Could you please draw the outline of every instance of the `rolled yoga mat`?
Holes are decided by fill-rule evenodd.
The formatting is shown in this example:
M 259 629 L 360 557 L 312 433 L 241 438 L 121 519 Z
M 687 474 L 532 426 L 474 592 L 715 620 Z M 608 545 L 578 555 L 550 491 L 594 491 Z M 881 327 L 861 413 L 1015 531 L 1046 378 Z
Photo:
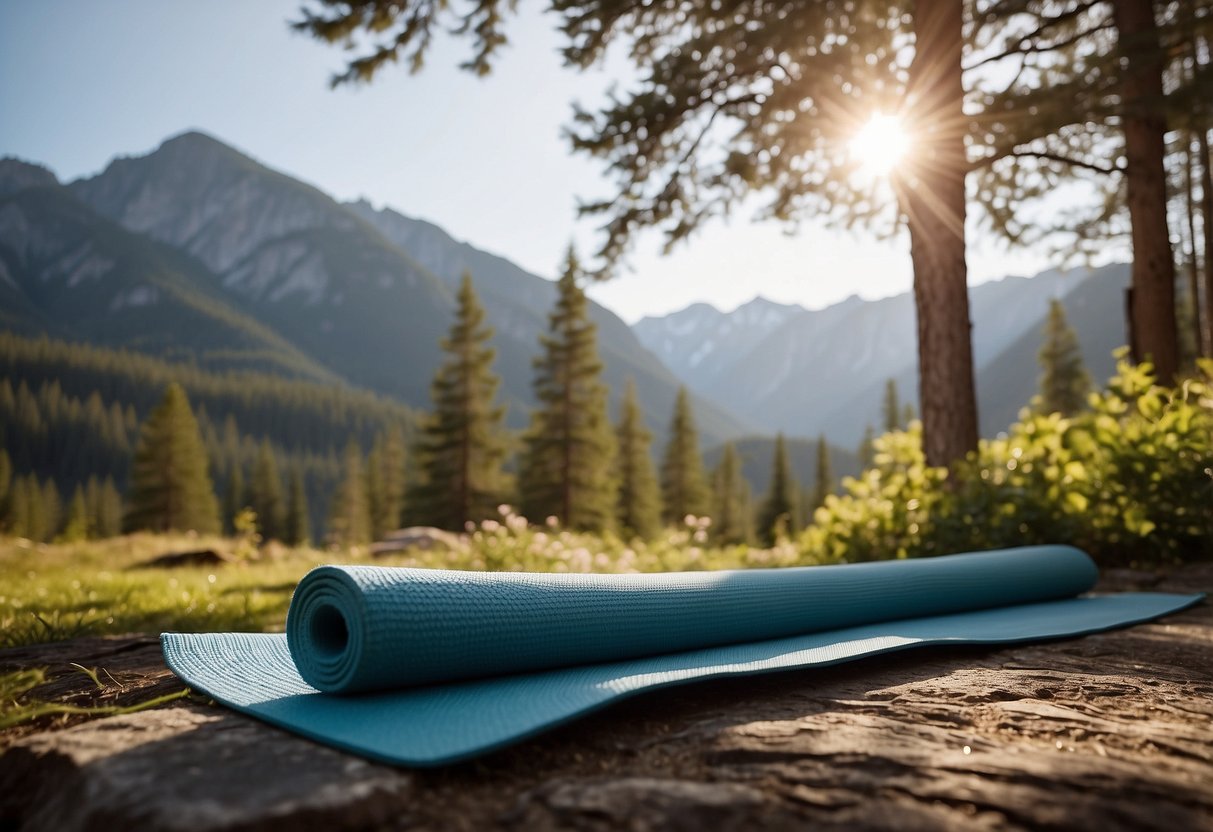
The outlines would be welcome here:
M 233 708 L 313 739 L 380 761 L 411 766 L 439 765 L 466 759 L 521 740 L 631 694 L 695 680 L 825 665 L 919 645 L 1026 641 L 1079 635 L 1144 621 L 1184 608 L 1204 596 L 1132 593 L 1100 597 L 1074 597 L 1094 586 L 1098 570 L 1086 554 L 1070 546 L 1040 546 L 974 554 L 837 566 L 640 575 L 491 573 L 358 566 L 317 568 L 303 578 L 292 600 L 285 634 L 163 634 L 166 662 L 185 682 Z

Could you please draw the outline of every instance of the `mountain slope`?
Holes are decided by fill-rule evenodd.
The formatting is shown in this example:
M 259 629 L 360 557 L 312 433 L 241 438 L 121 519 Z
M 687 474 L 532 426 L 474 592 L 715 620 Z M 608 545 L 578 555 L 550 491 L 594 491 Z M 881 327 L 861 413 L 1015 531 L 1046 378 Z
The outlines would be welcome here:
M 494 344 L 498 350 L 496 367 L 507 390 L 524 391 L 521 399 L 527 409 L 534 403 L 529 391 L 533 376 L 532 359 L 537 352 L 537 334 L 547 330 L 547 315 L 557 299 L 554 283 L 524 270 L 506 259 L 456 240 L 439 227 L 389 209 L 376 210 L 365 200 L 347 206 L 449 286 L 454 287 L 465 271 L 471 273 L 496 334 Z M 619 317 L 593 301 L 589 303 L 590 316 L 597 326 L 599 351 L 604 363 L 604 378 L 610 388 L 613 415 L 626 380 L 633 378 L 646 420 L 659 436 L 665 434 L 679 383 L 677 376 L 661 364 Z M 706 441 L 715 442 L 743 433 L 747 427 L 732 414 L 729 405 L 700 398 L 694 403 L 697 426 Z
M 740 416 L 768 429 L 806 437 L 822 431 L 831 441 L 850 447 L 857 443 L 866 424 L 878 425 L 886 380 L 895 379 L 903 401 L 915 401 L 917 386 L 916 339 L 912 297 L 907 294 L 870 302 L 853 298 L 825 309 L 792 314 L 772 331 L 764 331 L 748 351 L 740 351 L 708 375 L 684 371 L 683 379 L 699 394 L 714 401 L 733 403 Z M 1087 273 L 1049 271 L 1032 278 L 1015 277 L 974 287 L 971 291 L 974 349 L 983 432 L 989 435 L 1006 426 L 1035 391 L 1037 338 L 1050 298 L 1066 298 L 1082 289 L 1082 302 L 1075 305 L 1078 334 L 1094 376 L 1100 380 L 1111 362 L 1110 350 L 1122 340 L 1119 305 L 1128 267 L 1117 265 Z M 651 349 L 660 350 L 670 328 L 650 319 L 637 325 L 636 332 Z M 696 329 L 678 348 L 690 355 L 707 335 Z M 670 317 L 701 313 L 696 306 Z
M 337 377 L 258 321 L 235 308 L 209 285 L 212 277 L 191 258 L 130 233 L 94 213 L 56 183 L 48 187 L 10 188 L 11 195 L 0 199 L 0 326 L 15 332 L 71 338 L 101 345 L 134 348 L 164 357 L 193 361 L 212 369 L 259 369 L 296 377 L 333 383 Z
M 101 175 L 68 186 L 79 199 L 127 229 L 191 254 L 211 272 L 213 284 L 250 314 L 346 380 L 417 404 L 424 401 L 453 299 L 444 285 L 320 190 L 274 172 L 211 137 L 192 132 L 175 137 L 147 156 L 114 160 Z

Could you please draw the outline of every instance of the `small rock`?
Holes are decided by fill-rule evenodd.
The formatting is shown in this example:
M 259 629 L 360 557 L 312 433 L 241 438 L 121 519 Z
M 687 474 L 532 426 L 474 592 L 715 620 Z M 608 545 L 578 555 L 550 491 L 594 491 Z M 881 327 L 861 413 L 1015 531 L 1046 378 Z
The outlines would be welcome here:
M 391 532 L 382 540 L 371 545 L 370 552 L 374 557 L 414 549 L 426 551 L 440 549 L 449 551 L 462 549 L 465 544 L 459 535 L 438 528 L 417 526 Z
M 222 565 L 230 562 L 234 559 L 227 555 L 212 549 L 203 549 L 190 551 L 165 553 L 138 564 L 134 568 L 173 568 L 187 566 L 199 566 Z

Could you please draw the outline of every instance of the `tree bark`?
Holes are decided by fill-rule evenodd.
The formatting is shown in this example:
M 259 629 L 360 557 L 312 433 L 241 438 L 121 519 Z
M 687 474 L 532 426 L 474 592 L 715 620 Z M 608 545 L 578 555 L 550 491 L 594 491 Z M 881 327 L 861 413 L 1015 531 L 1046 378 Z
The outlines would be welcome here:
M 1185 200 L 1188 247 L 1187 251 L 1188 293 L 1192 303 L 1191 322 L 1195 356 L 1204 354 L 1204 336 L 1199 284 L 1198 258 L 1195 224 L 1196 206 L 1194 200 L 1193 180 L 1194 170 L 1193 131 L 1183 131 L 1186 138 L 1185 157 Z
M 1197 131 L 1200 149 L 1204 256 L 1204 293 L 1205 355 L 1213 359 L 1213 172 L 1211 168 L 1213 161 L 1210 156 L 1210 146 L 1207 132 L 1203 127 Z
M 1117 0 L 1112 6 L 1121 54 L 1128 60 L 1121 84 L 1121 104 L 1126 153 L 1126 176 L 1133 254 L 1131 327 L 1135 361 L 1153 361 L 1158 380 L 1169 384 L 1178 370 L 1178 349 L 1175 307 L 1174 266 L 1167 222 L 1166 185 L 1164 166 L 1165 119 L 1160 106 L 1163 100 L 1162 77 L 1163 63 L 1151 0 Z
M 895 183 L 910 235 L 918 334 L 919 392 L 923 426 L 923 444 L 927 463 L 936 466 L 952 465 L 977 447 L 977 408 L 974 382 L 965 247 L 965 175 L 967 167 L 961 62 L 963 13 L 962 0 L 942 0 L 915 4 L 916 53 L 910 67 L 905 118 L 914 146 Z

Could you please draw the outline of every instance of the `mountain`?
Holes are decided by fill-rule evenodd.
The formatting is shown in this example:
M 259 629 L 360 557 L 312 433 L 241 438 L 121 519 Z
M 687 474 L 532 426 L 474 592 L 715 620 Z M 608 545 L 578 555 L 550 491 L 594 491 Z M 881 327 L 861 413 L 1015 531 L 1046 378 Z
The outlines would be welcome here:
M 390 208 L 376 210 L 368 201 L 349 203 L 349 209 L 381 232 L 387 238 L 454 290 L 464 271 L 471 273 L 496 333 L 494 344 L 498 351 L 495 370 L 502 375 L 505 388 L 528 391 L 524 401 L 530 408 L 529 386 L 533 376 L 532 359 L 536 352 L 537 334 L 547 329 L 547 317 L 556 300 L 556 284 L 526 271 L 506 259 L 456 240 L 436 225 L 404 215 Z M 591 300 L 588 313 L 597 326 L 599 351 L 604 363 L 604 379 L 612 391 L 612 414 L 628 377 L 634 379 L 647 423 L 660 436 L 666 432 L 679 382 L 678 374 L 656 359 L 621 318 Z M 733 415 L 729 405 L 700 400 L 695 401 L 695 419 L 704 441 L 712 443 L 744 433 L 746 426 Z
M 781 322 L 770 328 L 765 322 L 742 324 L 754 314 L 744 307 L 728 315 L 694 306 L 664 318 L 647 318 L 633 327 L 643 344 L 661 355 L 695 356 L 709 342 L 716 359 L 710 373 L 699 372 L 688 360 L 673 365 L 691 389 L 711 401 L 730 403 L 739 415 L 766 430 L 802 436 L 824 433 L 832 442 L 854 448 L 867 424 L 880 425 L 882 396 L 888 379 L 895 379 L 903 401 L 915 401 L 917 386 L 916 329 L 912 296 L 905 294 L 868 303 L 854 297 L 821 310 L 788 311 Z M 1091 271 L 1048 271 L 1032 278 L 1012 277 L 971 288 L 974 351 L 982 432 L 988 436 L 1006 427 L 1035 392 L 1038 373 L 1036 354 L 1049 299 L 1061 298 L 1077 330 L 1092 378 L 1103 381 L 1113 369 L 1112 349 L 1123 342 L 1123 292 L 1128 280 L 1128 266 L 1114 265 Z
M 759 297 L 727 314 L 706 303 L 698 303 L 665 317 L 646 317 L 632 326 L 637 337 L 692 389 L 710 388 L 714 379 L 734 363 L 738 356 L 746 355 L 768 334 L 788 320 L 807 310 L 797 305 L 783 305 Z
M 553 284 L 504 260 L 457 241 L 435 226 L 361 203 L 345 206 L 314 187 L 274 171 L 208 135 L 190 131 L 170 139 L 149 155 L 116 159 L 99 175 L 61 186 L 45 168 L 5 159 L 0 168 L 0 326 L 26 335 L 41 334 L 104 346 L 134 349 L 219 370 L 256 370 L 370 389 L 416 407 L 428 408 L 430 383 L 453 312 L 453 282 L 470 267 L 497 331 L 498 370 L 512 425 L 522 426 L 531 403 L 532 362 L 554 293 Z M 651 426 L 662 434 L 680 383 L 615 315 L 594 304 L 607 382 L 618 392 L 632 375 Z M 747 426 L 722 407 L 701 401 L 696 410 L 706 442 L 744 433 Z

